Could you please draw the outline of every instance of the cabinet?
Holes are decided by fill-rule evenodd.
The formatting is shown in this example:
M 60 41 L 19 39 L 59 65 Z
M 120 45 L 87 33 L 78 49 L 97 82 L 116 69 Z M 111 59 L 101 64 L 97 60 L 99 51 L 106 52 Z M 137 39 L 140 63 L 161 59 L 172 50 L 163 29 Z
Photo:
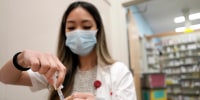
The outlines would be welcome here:
M 163 52 L 162 61 L 163 71 L 165 72 L 166 76 L 166 80 L 168 97 L 172 99 L 173 100 L 200 100 L 200 40 L 198 36 L 194 35 L 187 35 L 177 38 L 165 40 L 162 45 L 163 47 Z

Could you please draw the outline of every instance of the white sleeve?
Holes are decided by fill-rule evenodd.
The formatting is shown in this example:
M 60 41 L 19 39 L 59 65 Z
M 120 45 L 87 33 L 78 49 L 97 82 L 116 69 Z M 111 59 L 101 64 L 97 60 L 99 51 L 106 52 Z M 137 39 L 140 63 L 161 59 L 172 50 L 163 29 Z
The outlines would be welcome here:
M 128 69 L 129 68 L 122 63 L 118 62 L 114 64 L 111 69 L 112 78 L 113 84 L 113 100 L 137 100 L 136 96 L 135 87 L 135 86 L 132 74 Z
M 28 70 L 28 73 L 32 83 L 32 86 L 30 88 L 32 92 L 38 91 L 46 88 L 47 90 L 48 86 L 48 82 L 46 78 L 42 75 L 37 72 L 33 72 L 32 70 Z

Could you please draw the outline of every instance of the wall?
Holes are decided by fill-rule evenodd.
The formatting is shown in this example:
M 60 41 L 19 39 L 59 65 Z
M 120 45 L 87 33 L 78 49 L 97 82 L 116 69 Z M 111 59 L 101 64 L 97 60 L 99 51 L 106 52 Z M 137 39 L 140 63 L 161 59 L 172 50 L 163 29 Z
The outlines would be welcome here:
M 125 16 L 126 12 L 126 9 L 122 6 L 121 2 L 118 1 L 118 2 L 115 0 L 111 0 L 111 7 L 110 11 L 111 15 L 110 19 L 111 23 L 111 34 L 110 32 L 111 39 L 110 37 L 111 41 L 111 46 L 110 44 L 111 52 L 112 56 L 117 60 L 119 60 L 123 62 L 128 66 L 129 66 L 129 61 L 128 46 L 128 42 L 127 38 L 128 38 L 127 34 L 126 15 Z
M 53 0 L 18 0 L 17 1 L 13 0 L 1 0 L 0 3 L 0 10 L 1 14 L 0 19 L 0 36 L 1 34 L 0 41 L 1 50 L 0 55 L 0 66 L 1 66 L 9 59 L 13 56 L 13 54 L 26 48 L 31 49 L 50 52 L 55 53 L 56 43 L 57 36 L 59 23 L 61 15 L 66 6 L 64 5 L 68 4 L 63 0 L 63 2 L 57 2 Z M 44 99 L 48 97 L 47 90 L 45 90 L 35 93 L 31 93 L 31 91 L 27 88 L 19 86 L 15 86 L 5 85 L 1 83 L 0 84 L 0 100 L 23 100 L 27 99 L 32 100 L 46 100 Z
M 136 21 L 137 27 L 138 25 L 139 32 L 141 36 L 148 35 L 154 34 L 153 33 L 153 32 L 150 26 L 146 21 L 142 15 L 139 13 L 143 13 L 144 12 L 140 12 L 135 6 L 128 7 L 131 9 L 132 14 L 134 17 Z
M 142 15 L 140 14 L 144 12 L 142 12 L 137 9 L 137 7 L 133 6 L 128 7 L 130 10 L 131 14 L 135 21 L 135 23 L 138 29 L 138 33 L 136 34 L 139 34 L 141 38 L 140 42 L 141 52 L 142 52 L 141 54 L 142 58 L 140 59 L 141 73 L 141 74 L 147 72 L 148 70 L 147 64 L 146 49 L 145 51 L 146 46 L 147 42 L 146 44 L 146 39 L 144 37 L 145 35 L 149 35 L 153 34 L 153 32 L 150 26 L 146 21 Z M 131 34 L 135 34 L 137 33 L 133 33 Z
M 55 54 L 56 50 L 57 40 L 58 31 L 61 18 L 63 12 L 67 6 L 73 0 L 58 0 L 60 1 L 52 0 L 0 0 L 0 10 L 1 14 L 0 19 L 0 47 L 1 45 L 0 54 L 0 67 L 9 59 L 13 56 L 13 54 L 24 49 L 32 49 L 41 51 L 50 52 Z M 128 66 L 127 38 L 126 31 L 124 10 L 119 1 L 113 0 L 84 0 L 89 1 L 95 4 L 99 9 L 103 19 L 107 35 L 108 45 L 112 55 L 115 59 L 123 62 Z M 0 83 L 0 100 L 24 100 L 28 98 L 30 100 L 46 100 L 48 94 L 48 90 L 44 90 L 34 93 L 31 92 L 27 87 L 6 85 Z

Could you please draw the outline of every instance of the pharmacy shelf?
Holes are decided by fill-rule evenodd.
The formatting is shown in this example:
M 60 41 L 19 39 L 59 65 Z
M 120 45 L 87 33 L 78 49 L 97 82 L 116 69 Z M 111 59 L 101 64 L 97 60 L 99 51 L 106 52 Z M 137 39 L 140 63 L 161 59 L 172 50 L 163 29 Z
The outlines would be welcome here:
M 182 45 L 195 44 L 200 42 L 198 41 L 185 41 L 183 42 L 176 43 L 172 44 L 169 44 L 163 45 L 164 48 L 178 46 Z
M 200 72 L 200 66 L 198 65 L 200 58 L 200 42 L 198 41 L 189 41 L 187 42 L 178 43 L 167 45 L 163 45 L 163 55 L 162 64 L 164 72 L 166 72 L 166 79 L 173 80 L 171 81 L 176 83 L 174 84 L 167 84 L 168 95 L 173 97 L 177 97 L 177 98 L 181 96 L 183 97 L 185 96 L 192 97 L 196 97 L 194 98 L 200 97 Z M 199 70 L 187 70 L 190 69 L 196 68 L 196 66 L 198 66 L 199 68 L 197 68 Z M 195 46 L 192 48 L 188 48 L 188 44 L 189 45 Z M 192 60 L 191 61 L 186 63 L 187 58 L 188 59 Z M 194 84 L 196 81 L 199 86 Z M 184 46 L 184 48 L 181 48 L 181 46 Z M 192 84 L 196 85 L 195 86 L 190 85 Z
M 189 58 L 199 58 L 200 56 L 199 54 L 192 54 L 194 55 L 189 55 L 178 57 L 170 58 L 166 58 L 162 60 L 166 61 L 177 60 L 181 59 L 182 60 Z
M 199 51 L 200 49 L 200 48 L 196 48 L 198 49 L 193 49 L 181 50 L 174 51 L 168 52 L 164 51 L 163 53 L 165 53 L 162 55 L 166 55 L 178 53 L 184 53 L 190 51 L 194 52 L 195 51 Z
M 180 84 L 167 84 L 167 87 L 180 87 L 182 85 Z
M 200 82 L 200 77 L 196 78 L 192 77 L 190 78 L 184 78 L 180 79 L 180 82 L 185 81 L 196 81 Z
M 199 33 L 198 36 L 190 34 L 183 34 L 179 36 L 178 37 L 178 38 L 174 36 L 159 38 L 162 42 L 156 44 L 160 44 L 156 47 L 159 47 L 159 51 L 163 51 L 160 53 L 163 55 L 159 55 L 153 51 L 157 48 L 153 46 L 147 46 L 152 48 L 146 48 L 146 52 L 147 52 L 146 56 L 149 57 L 153 57 L 150 60 L 154 60 L 154 62 L 154 64 L 150 63 L 152 64 L 147 63 L 148 67 L 150 67 L 156 69 L 156 65 L 160 64 L 161 72 L 164 72 L 166 77 L 166 87 L 169 97 L 173 97 L 172 98 L 171 100 L 200 100 L 200 37 Z M 155 61 L 154 59 L 155 59 L 158 61 Z
M 197 62 L 192 62 L 194 63 L 183 64 L 171 66 L 167 66 L 163 67 L 164 69 L 171 68 L 175 68 L 184 67 L 182 66 L 187 67 L 194 67 L 192 66 L 197 64 Z
M 188 89 L 186 90 L 191 89 L 193 89 L 200 90 L 200 86 L 188 87 L 190 86 L 186 87 L 183 87 L 182 85 L 182 89 Z
M 199 74 L 199 72 L 180 72 L 178 73 L 164 73 L 168 76 L 181 75 L 196 74 Z M 199 80 L 200 80 L 200 79 L 199 78 Z
M 199 93 L 175 93 L 171 92 L 166 94 L 171 95 L 178 95 L 191 96 L 199 96 Z

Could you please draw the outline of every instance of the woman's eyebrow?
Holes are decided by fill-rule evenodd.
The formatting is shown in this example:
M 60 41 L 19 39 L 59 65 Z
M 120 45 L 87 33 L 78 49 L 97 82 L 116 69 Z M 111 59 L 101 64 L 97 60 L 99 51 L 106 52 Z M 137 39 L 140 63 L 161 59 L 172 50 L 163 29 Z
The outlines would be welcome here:
M 75 23 L 75 21 L 71 20 L 67 20 L 66 24 L 67 23 Z
M 80 22 L 81 24 L 88 23 L 89 23 L 89 24 L 93 22 L 89 19 L 85 19 Z M 69 24 L 75 24 L 77 22 L 73 20 L 67 20 L 66 23 Z
M 82 19 L 81 23 L 92 23 L 92 21 L 87 19 L 83 20 Z

